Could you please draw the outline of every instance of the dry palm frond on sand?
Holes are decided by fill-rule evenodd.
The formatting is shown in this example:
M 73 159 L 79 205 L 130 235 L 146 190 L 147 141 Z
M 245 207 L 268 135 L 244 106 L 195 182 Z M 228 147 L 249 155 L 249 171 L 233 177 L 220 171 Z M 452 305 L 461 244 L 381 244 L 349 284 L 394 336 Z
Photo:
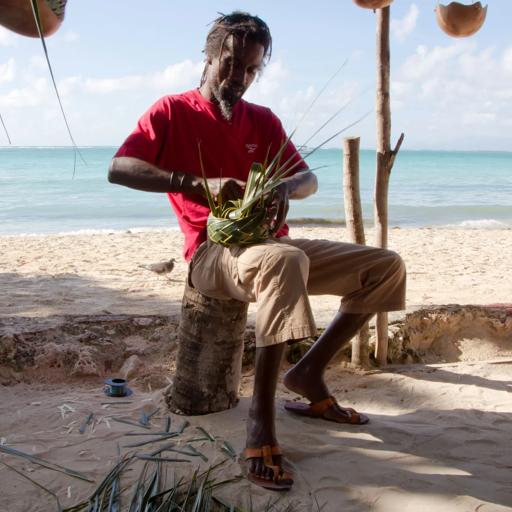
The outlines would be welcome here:
M 120 445 L 117 449 L 117 457 L 112 468 L 95 487 L 88 498 L 75 505 L 63 508 L 55 491 L 44 486 L 20 470 L 0 459 L 0 463 L 54 498 L 57 512 L 253 512 L 252 495 L 246 487 L 237 489 L 236 494 L 231 493 L 232 499 L 236 499 L 239 504 L 235 505 L 226 501 L 226 491 L 219 493 L 221 487 L 241 481 L 241 476 L 222 478 L 219 471 L 226 471 L 226 464 L 233 464 L 236 459 L 236 452 L 229 442 L 214 435 L 198 425 L 194 430 L 200 434 L 200 438 L 194 433 L 170 444 L 166 443 L 153 452 L 144 453 L 131 450 L 122 455 Z M 14 448 L 0 446 L 2 452 L 6 455 L 14 456 L 74 478 L 93 482 L 90 477 Z M 203 442 L 214 452 L 220 452 L 229 457 L 210 464 L 202 470 L 198 467 L 193 470 L 189 465 L 192 457 L 200 457 L 205 464 L 209 460 L 202 452 L 191 445 L 196 442 Z M 305 510 L 284 496 L 270 497 L 267 503 L 257 510 L 264 512 L 288 512 Z M 168 435 L 182 436 L 189 423 L 185 422 L 175 431 L 170 430 L 170 417 L 166 417 L 162 431 L 152 433 L 156 438 L 142 444 L 166 442 Z M 147 432 L 125 432 L 124 436 L 139 435 L 145 436 Z M 178 457 L 167 457 L 159 455 L 165 451 L 171 452 Z M 321 510 L 316 502 L 317 510 Z

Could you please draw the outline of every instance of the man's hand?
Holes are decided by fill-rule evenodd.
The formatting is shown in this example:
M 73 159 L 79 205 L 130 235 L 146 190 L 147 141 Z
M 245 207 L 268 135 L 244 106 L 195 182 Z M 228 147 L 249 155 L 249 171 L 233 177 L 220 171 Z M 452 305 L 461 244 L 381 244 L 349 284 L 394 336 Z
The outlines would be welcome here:
M 176 192 L 190 194 L 197 194 L 207 197 L 203 178 L 191 174 L 160 169 L 154 165 L 134 157 L 115 157 L 110 164 L 108 178 L 111 183 L 122 185 L 135 189 L 151 192 Z M 241 198 L 244 192 L 245 182 L 232 178 L 207 178 L 210 190 L 216 200 L 221 191 L 223 201 Z
M 317 188 L 317 178 L 310 170 L 304 170 L 288 178 L 284 178 L 282 182 L 270 193 L 267 199 L 267 204 L 269 208 L 266 220 L 270 227 L 270 233 L 273 235 L 279 231 L 285 222 L 289 207 L 289 199 L 303 199 L 316 192 Z
M 240 180 L 233 178 L 209 178 L 207 179 L 209 190 L 216 201 L 220 193 L 223 202 L 230 200 L 239 199 L 243 196 L 246 183 Z M 203 195 L 206 195 L 203 182 Z
M 272 191 L 267 201 L 268 211 L 267 221 L 269 222 L 271 235 L 273 235 L 279 231 L 285 222 L 289 207 L 289 194 L 288 187 L 286 182 L 282 182 L 276 187 Z

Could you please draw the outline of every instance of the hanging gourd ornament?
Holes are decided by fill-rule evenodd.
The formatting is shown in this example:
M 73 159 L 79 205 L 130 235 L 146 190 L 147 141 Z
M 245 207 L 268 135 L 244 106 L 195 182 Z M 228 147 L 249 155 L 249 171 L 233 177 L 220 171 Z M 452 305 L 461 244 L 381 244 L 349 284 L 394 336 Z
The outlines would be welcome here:
M 469 5 L 462 4 L 458 2 L 452 2 L 447 5 L 438 4 L 436 11 L 436 15 L 437 21 L 442 30 L 447 34 L 454 37 L 467 37 L 472 35 L 480 29 L 484 22 L 487 10 L 487 6 L 483 7 L 480 2 Z
M 387 7 L 391 4 L 393 0 L 353 0 L 358 6 L 363 8 L 370 9 L 378 9 Z

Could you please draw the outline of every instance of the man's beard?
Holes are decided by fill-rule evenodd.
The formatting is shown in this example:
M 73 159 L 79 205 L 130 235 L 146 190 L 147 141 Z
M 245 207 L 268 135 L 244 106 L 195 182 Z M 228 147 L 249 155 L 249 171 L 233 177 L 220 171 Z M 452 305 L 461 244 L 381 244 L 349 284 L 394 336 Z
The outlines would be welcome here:
M 241 89 L 236 90 L 229 86 L 215 85 L 212 89 L 213 95 L 220 109 L 222 115 L 227 121 L 231 121 L 233 113 L 233 109 L 237 102 L 242 98 L 243 92 Z

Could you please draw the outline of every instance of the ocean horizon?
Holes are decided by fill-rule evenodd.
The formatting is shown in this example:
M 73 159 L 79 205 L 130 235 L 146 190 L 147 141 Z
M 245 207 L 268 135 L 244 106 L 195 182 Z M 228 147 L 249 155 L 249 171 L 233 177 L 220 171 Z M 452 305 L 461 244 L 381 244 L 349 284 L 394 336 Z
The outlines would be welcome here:
M 83 146 L 79 149 L 86 163 L 75 157 L 71 147 L 0 147 L 0 235 L 29 235 L 67 233 L 87 233 L 135 230 L 178 229 L 177 221 L 165 194 L 141 192 L 110 184 L 107 180 L 108 165 L 117 148 L 113 146 Z M 478 229 L 512 229 L 512 152 L 489 151 L 400 150 L 391 174 L 388 201 L 390 227 L 436 227 Z M 344 224 L 342 173 L 343 157 L 342 149 L 320 149 L 307 160 L 311 168 L 318 168 L 319 189 L 316 194 L 304 200 L 290 202 L 289 220 L 291 225 L 298 224 Z M 375 150 L 363 149 L 360 153 L 360 187 L 364 218 L 367 225 L 373 224 L 373 199 L 375 175 Z

